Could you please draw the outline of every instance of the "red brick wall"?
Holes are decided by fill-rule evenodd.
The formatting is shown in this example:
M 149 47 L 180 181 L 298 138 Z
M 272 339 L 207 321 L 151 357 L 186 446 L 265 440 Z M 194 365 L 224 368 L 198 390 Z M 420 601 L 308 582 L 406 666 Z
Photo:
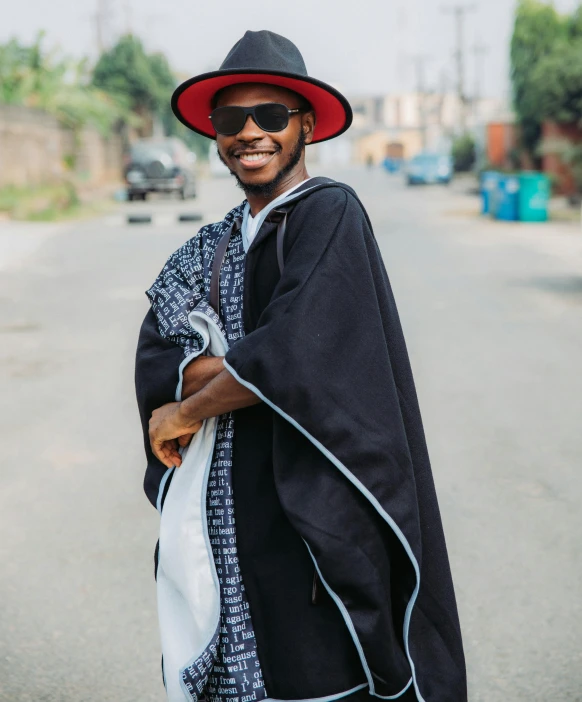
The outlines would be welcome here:
M 488 163 L 495 167 L 502 168 L 511 167 L 509 156 L 511 151 L 517 147 L 518 137 L 515 125 L 508 123 L 491 123 L 487 125 L 487 157 Z

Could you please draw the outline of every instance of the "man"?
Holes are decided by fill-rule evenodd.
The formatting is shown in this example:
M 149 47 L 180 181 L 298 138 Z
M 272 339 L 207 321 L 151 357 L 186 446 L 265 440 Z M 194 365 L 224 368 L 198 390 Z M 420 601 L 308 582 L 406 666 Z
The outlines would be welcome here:
M 384 699 L 453 702 L 466 701 L 466 681 L 460 630 L 444 540 L 414 385 L 393 295 L 367 215 L 351 188 L 326 178 L 310 178 L 305 167 L 305 145 L 340 135 L 352 123 L 349 103 L 334 89 L 308 75 L 300 53 L 291 42 L 272 32 L 247 32 L 231 51 L 218 71 L 190 79 L 176 90 L 172 102 L 175 114 L 187 126 L 217 141 L 219 154 L 246 194 L 246 200 L 219 223 L 205 227 L 171 257 L 148 293 L 152 305 L 141 329 L 135 380 L 149 458 L 144 490 L 161 512 L 157 577 L 164 678 L 169 701 L 206 699 L 234 702 L 262 700 L 365 699 L 369 694 Z

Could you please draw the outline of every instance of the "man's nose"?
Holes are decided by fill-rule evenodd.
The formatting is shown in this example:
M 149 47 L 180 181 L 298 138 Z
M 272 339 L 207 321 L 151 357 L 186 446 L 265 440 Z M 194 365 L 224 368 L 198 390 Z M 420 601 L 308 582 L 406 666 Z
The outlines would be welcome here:
M 243 141 L 251 141 L 259 139 L 263 137 L 264 133 L 256 123 L 253 118 L 252 115 L 248 115 L 244 125 L 240 132 L 237 134 L 237 138 Z

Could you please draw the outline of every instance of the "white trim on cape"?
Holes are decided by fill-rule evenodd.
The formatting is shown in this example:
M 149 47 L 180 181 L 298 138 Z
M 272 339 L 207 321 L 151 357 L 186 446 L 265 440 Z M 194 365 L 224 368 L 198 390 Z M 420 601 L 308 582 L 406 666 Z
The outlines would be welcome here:
M 377 499 L 351 472 L 344 464 L 294 419 L 271 401 L 255 386 L 241 378 L 234 368 L 224 359 L 223 364 L 238 382 L 249 389 L 309 439 L 345 476 L 370 502 L 392 529 L 404 548 L 413 566 L 416 577 L 416 585 L 406 609 L 403 630 L 405 650 L 411 669 L 413 683 L 418 702 L 425 702 L 419 690 L 416 678 L 414 663 L 409 648 L 409 629 L 411 616 L 418 594 L 420 586 L 420 571 L 418 563 L 408 541 L 394 520 L 384 509 Z M 352 623 L 351 627 L 348 625 L 358 651 L 363 651 Z M 370 686 L 370 694 L 380 697 L 373 690 L 373 686 Z M 345 607 L 339 611 L 343 614 L 349 615 Z M 367 675 L 370 668 L 366 662 L 365 668 Z M 404 693 L 407 687 L 397 695 L 399 696 Z M 338 604 L 337 594 L 334 600 Z

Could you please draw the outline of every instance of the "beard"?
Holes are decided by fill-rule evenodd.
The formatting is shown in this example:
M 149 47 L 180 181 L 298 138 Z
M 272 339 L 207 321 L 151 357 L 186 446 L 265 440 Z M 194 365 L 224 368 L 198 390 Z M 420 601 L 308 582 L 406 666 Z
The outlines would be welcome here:
M 235 177 L 238 186 L 244 191 L 245 195 L 251 195 L 266 198 L 271 198 L 275 193 L 279 185 L 284 179 L 299 163 L 306 144 L 303 130 L 300 130 L 299 136 L 291 152 L 287 162 L 273 179 L 266 183 L 251 184 L 242 182 L 238 175 L 229 169 L 230 173 Z M 217 147 L 217 152 L 220 160 L 228 169 L 228 165 Z

